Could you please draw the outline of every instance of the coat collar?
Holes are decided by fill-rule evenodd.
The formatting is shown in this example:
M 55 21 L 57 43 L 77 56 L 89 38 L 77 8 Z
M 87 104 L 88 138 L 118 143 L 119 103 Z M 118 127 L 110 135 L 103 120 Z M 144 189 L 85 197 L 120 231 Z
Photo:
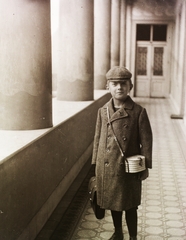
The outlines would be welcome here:
M 105 108 L 105 111 L 107 107 L 108 107 L 110 118 L 110 120 L 111 122 L 128 116 L 128 114 L 126 110 L 127 109 L 132 109 L 134 105 L 134 103 L 132 99 L 131 99 L 129 95 L 121 108 L 119 110 L 115 111 L 114 108 L 113 102 L 113 98 L 109 99 L 111 100 L 105 104 L 103 108 Z M 105 112 L 107 115 L 106 111 Z

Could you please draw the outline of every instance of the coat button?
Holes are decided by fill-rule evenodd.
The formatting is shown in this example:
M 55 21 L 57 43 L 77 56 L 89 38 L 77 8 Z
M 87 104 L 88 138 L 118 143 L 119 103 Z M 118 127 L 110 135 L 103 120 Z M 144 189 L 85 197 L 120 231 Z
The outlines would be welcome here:
M 107 162 L 105 162 L 105 166 L 108 166 L 110 164 Z
M 126 141 L 128 139 L 125 137 L 123 137 L 123 140 Z
M 108 148 L 105 150 L 108 152 L 111 150 Z

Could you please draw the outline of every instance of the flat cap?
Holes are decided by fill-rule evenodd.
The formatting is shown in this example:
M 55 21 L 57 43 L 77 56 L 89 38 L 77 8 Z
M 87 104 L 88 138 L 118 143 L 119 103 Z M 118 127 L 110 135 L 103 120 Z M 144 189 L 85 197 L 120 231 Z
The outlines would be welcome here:
M 130 71 L 126 68 L 123 66 L 115 66 L 111 68 L 106 74 L 107 81 L 108 80 L 122 80 L 131 79 L 132 75 Z

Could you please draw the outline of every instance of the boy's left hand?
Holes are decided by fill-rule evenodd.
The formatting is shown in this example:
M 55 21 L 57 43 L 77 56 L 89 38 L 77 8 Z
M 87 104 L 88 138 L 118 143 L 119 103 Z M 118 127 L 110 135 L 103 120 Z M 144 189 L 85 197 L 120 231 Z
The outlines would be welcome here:
M 149 173 L 148 167 L 147 169 L 146 169 L 143 171 L 139 173 L 139 178 L 141 181 L 146 179 L 147 177 L 148 179 Z

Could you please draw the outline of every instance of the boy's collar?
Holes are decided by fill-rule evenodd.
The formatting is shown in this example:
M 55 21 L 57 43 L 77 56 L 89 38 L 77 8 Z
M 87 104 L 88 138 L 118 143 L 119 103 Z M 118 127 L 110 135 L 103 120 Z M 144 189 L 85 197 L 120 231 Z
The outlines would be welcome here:
M 130 98 L 132 97 L 128 96 L 123 104 L 124 105 L 120 108 L 128 109 L 132 109 L 134 104 L 134 101 Z M 112 109 L 114 107 L 113 102 L 113 98 L 111 98 L 107 104 L 106 103 L 104 107 L 106 108 L 107 106 L 111 107 L 112 105 Z

